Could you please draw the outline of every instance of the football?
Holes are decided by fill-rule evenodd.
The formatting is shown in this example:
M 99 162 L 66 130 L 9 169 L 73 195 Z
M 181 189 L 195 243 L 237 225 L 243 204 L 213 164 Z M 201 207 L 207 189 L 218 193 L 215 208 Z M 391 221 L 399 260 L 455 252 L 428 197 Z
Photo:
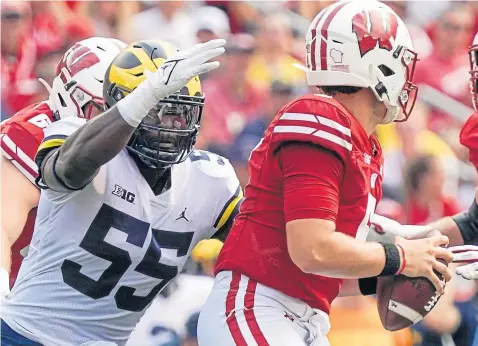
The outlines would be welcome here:
M 434 285 L 426 277 L 419 277 L 413 278 L 402 275 L 397 276 L 379 277 L 377 284 L 377 301 L 378 309 L 381 321 L 384 328 L 390 331 L 400 330 L 420 321 L 430 312 L 440 299 L 441 295 L 436 293 Z M 424 237 L 431 237 L 441 234 L 437 231 L 431 231 Z M 435 271 L 439 278 L 444 284 L 444 279 L 442 275 Z M 445 261 L 438 259 L 442 264 L 448 265 Z
M 412 278 L 404 275 L 398 275 L 399 276 L 379 277 L 377 285 L 377 302 L 379 314 L 384 328 L 390 331 L 396 331 L 407 327 L 421 320 L 429 313 L 439 300 L 441 295 L 436 293 L 433 285 L 427 278 L 423 277 Z M 443 279 L 441 275 L 438 276 Z

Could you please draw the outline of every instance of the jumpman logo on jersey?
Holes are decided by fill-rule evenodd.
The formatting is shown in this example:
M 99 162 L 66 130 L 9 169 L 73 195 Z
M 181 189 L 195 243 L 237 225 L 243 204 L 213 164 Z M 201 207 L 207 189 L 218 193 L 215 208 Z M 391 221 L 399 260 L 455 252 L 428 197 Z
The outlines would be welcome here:
M 190 221 L 185 215 L 187 208 L 186 206 L 185 208 L 181 213 L 179 217 L 174 220 L 176 221 L 182 219 L 186 220 L 186 222 L 189 222 Z

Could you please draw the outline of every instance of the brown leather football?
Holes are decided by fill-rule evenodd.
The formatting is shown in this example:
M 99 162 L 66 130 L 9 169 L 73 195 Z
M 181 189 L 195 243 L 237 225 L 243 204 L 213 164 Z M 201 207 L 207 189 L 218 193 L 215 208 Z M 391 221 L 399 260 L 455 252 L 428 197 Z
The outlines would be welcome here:
M 400 330 L 420 321 L 429 313 L 439 300 L 441 295 L 435 294 L 435 289 L 431 282 L 426 278 L 422 277 L 416 278 L 412 278 L 402 275 L 397 276 L 383 277 L 378 279 L 377 294 L 377 303 L 380 317 L 383 325 L 387 330 L 392 331 Z
M 434 286 L 431 281 L 424 277 L 411 278 L 404 275 L 379 277 L 377 285 L 377 301 L 378 309 L 382 324 L 387 330 L 392 331 L 403 329 L 423 319 L 433 308 L 439 300 L 442 295 L 437 294 Z M 432 231 L 425 237 L 430 237 L 441 234 L 437 231 Z M 441 281 L 445 282 L 443 276 L 435 271 Z M 442 263 L 448 265 L 444 260 L 437 259 Z

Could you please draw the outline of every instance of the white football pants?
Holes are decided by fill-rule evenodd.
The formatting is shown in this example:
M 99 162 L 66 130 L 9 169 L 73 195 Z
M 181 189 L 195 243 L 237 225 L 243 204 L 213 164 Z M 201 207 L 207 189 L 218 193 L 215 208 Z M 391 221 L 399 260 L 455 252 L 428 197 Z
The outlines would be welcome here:
M 213 289 L 200 314 L 198 325 L 198 341 L 200 346 L 330 346 L 326 336 L 330 328 L 330 322 L 327 314 L 319 310 L 311 308 L 308 304 L 256 282 L 241 274 L 225 271 L 217 275 Z

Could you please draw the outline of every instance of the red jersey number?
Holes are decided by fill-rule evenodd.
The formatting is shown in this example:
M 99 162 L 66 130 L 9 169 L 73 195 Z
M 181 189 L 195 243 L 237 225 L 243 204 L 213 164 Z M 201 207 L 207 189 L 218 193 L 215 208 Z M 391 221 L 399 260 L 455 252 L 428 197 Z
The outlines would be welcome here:
M 42 113 L 35 116 L 28 120 L 28 122 L 40 128 L 46 128 L 47 126 L 51 124 L 51 121 L 47 114 Z

